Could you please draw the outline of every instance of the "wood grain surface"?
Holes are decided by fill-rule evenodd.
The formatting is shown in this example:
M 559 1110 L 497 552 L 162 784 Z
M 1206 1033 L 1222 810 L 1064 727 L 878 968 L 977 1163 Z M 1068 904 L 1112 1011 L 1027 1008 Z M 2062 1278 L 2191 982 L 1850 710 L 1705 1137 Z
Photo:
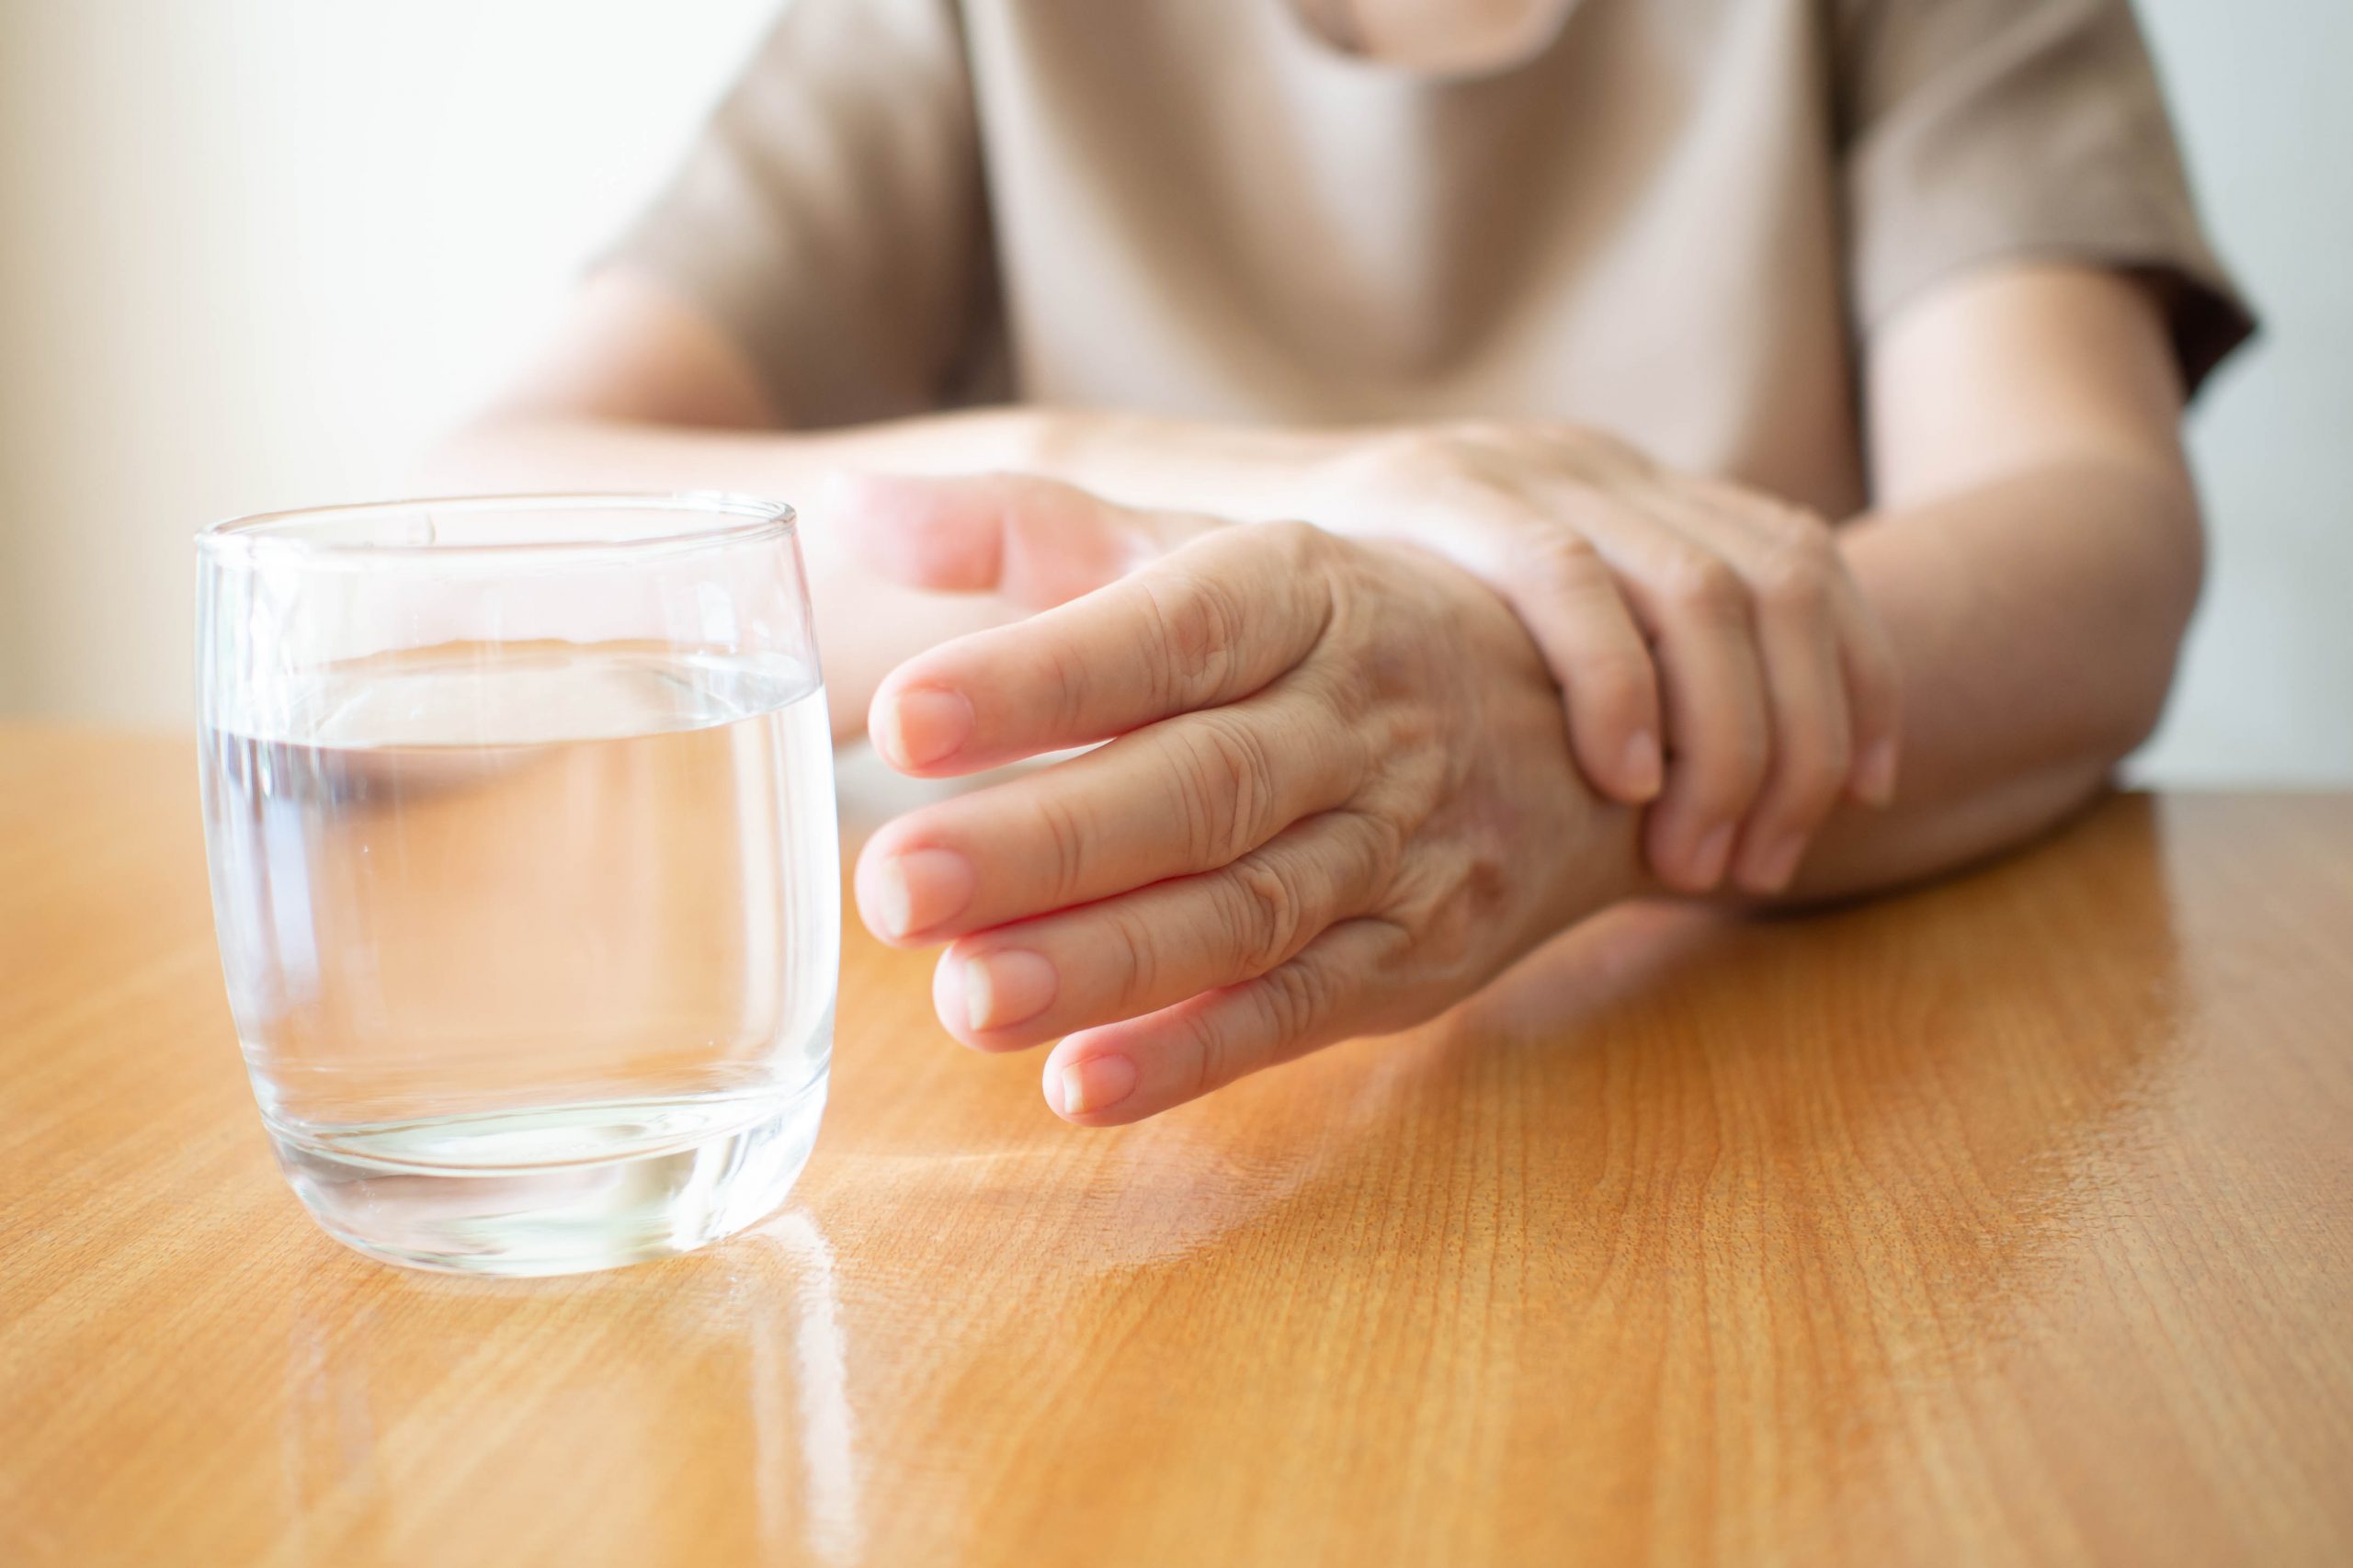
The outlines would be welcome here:
M 213 949 L 188 743 L 17 729 L 0 733 L 0 1562 L 45 1563 L 2333 1563 L 2353 1561 L 2353 797 L 2119 798 L 2025 855 L 1909 895 L 1801 920 L 1743 921 L 1665 907 L 1624 910 L 1554 945 L 1467 1009 L 1413 1036 L 1348 1045 L 1137 1129 L 1082 1133 L 1044 1111 L 1031 1058 L 985 1059 L 956 1048 L 928 1018 L 927 960 L 849 937 L 830 1119 L 791 1205 L 756 1232 L 686 1258 L 572 1280 L 482 1281 L 397 1272 L 347 1253 L 313 1227 L 276 1174 L 244 1079 Z

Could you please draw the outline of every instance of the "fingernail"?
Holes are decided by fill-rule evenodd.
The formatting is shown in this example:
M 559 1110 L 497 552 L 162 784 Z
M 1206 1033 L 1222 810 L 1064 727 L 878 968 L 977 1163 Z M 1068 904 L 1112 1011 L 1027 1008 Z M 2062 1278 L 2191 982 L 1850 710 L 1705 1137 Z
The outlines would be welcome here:
M 1893 737 L 1875 741 L 1867 750 L 1857 776 L 1857 792 L 1865 802 L 1876 806 L 1885 806 L 1893 801 L 1897 780 L 1898 747 Z
M 1624 771 L 1628 787 L 1640 800 L 1648 801 L 1659 792 L 1663 783 L 1663 757 L 1657 736 L 1648 729 L 1635 733 L 1629 742 L 1625 752 Z
M 905 937 L 951 918 L 969 903 L 976 881 L 970 862 L 959 852 L 938 848 L 919 848 L 887 858 L 879 868 L 874 881 L 876 911 L 886 937 Z
M 935 687 L 915 687 L 897 693 L 882 706 L 873 738 L 889 761 L 901 768 L 927 767 L 950 756 L 969 741 L 975 722 L 972 703 L 959 692 Z
M 1695 854 L 1692 870 L 1693 880 L 1703 888 L 1712 888 L 1720 881 L 1725 871 L 1733 843 L 1733 830 L 1732 824 L 1718 826 L 1702 839 Z
M 1034 1017 L 1051 1005 L 1058 990 L 1058 975 L 1051 962 L 1040 954 L 1023 949 L 1004 949 L 965 960 L 962 985 L 968 1028 L 976 1033 L 1008 1027 Z
M 1134 1064 L 1125 1056 L 1108 1054 L 1086 1058 L 1063 1066 L 1059 1072 L 1060 1114 L 1068 1117 L 1108 1109 L 1125 1099 L 1136 1086 L 1140 1076 Z
M 1786 889 L 1793 877 L 1805 846 L 1803 838 L 1790 836 L 1775 842 L 1756 859 L 1754 867 L 1753 883 L 1757 891 L 1777 893 Z

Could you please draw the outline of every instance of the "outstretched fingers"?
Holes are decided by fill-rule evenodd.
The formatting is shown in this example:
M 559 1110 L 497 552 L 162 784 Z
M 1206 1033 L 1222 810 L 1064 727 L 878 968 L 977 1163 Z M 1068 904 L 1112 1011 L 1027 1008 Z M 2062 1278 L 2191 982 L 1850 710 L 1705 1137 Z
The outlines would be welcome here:
M 1068 1036 L 1050 1053 L 1043 1071 L 1044 1093 L 1050 1106 L 1065 1119 L 1089 1126 L 1119 1125 L 1148 1118 L 1260 1071 L 1367 1030 L 1360 1010 L 1383 966 L 1410 940 L 1403 928 L 1383 920 L 1358 918 L 1334 925 L 1287 962 L 1251 981 L 1199 994 L 1154 1014 Z
M 1289 963 L 1335 925 L 1370 907 L 1381 889 L 1385 859 L 1383 831 L 1363 815 L 1332 811 L 1309 819 L 1214 871 L 1154 883 L 1120 897 L 988 930 L 958 941 L 941 957 L 933 989 L 939 1018 L 963 1042 L 988 1051 L 1017 1050 L 1084 1029 L 1157 1012 L 1206 992 L 1249 983 Z
M 961 638 L 910 659 L 884 680 L 870 712 L 870 733 L 887 761 L 903 772 L 926 776 L 959 775 L 1108 738 L 1178 714 L 1236 701 L 1266 686 L 1302 659 L 1321 637 L 1332 613 L 1329 582 L 1317 562 L 1324 536 L 1302 524 L 1211 531 L 1122 578 L 1021 622 Z

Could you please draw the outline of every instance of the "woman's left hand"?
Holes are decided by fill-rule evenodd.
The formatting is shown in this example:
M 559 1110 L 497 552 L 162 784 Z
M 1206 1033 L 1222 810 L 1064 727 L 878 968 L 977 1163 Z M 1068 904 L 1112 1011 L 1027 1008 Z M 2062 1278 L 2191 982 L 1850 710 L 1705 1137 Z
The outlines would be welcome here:
M 1345 540 L 1302 524 L 1232 528 L 1129 511 L 1048 480 L 865 481 L 857 500 L 870 555 L 914 585 L 1060 604 L 1025 621 L 955 640 L 909 660 L 878 691 L 869 730 L 888 762 L 911 775 L 953 776 L 1103 740 L 1097 750 L 897 818 L 869 841 L 857 867 L 857 898 L 870 929 L 899 946 L 948 942 L 934 985 L 941 1022 L 968 1045 L 997 1051 L 1063 1037 L 1045 1066 L 1046 1098 L 1064 1117 L 1094 1125 L 1134 1121 L 1330 1041 L 1400 1028 L 1443 1011 L 1565 924 L 1643 885 L 1633 813 L 1597 796 L 1574 765 L 1556 689 L 1533 642 L 1500 598 L 1465 573 L 1411 546 Z M 1121 575 L 1156 540 L 1198 532 L 1190 542 Z
M 1329 458 L 1301 467 L 1298 515 L 1353 537 L 1398 538 L 1442 554 L 1479 577 L 1518 614 L 1563 690 L 1574 750 L 1587 778 L 1613 799 L 1648 805 L 1644 835 L 1651 866 L 1676 891 L 1704 894 L 1726 881 L 1749 894 L 1778 895 L 1790 883 L 1814 835 L 1843 799 L 1884 807 L 1896 790 L 1901 685 L 1892 642 L 1820 517 L 1756 491 L 1667 469 L 1599 430 L 1543 423 L 1458 422 L 1347 435 Z

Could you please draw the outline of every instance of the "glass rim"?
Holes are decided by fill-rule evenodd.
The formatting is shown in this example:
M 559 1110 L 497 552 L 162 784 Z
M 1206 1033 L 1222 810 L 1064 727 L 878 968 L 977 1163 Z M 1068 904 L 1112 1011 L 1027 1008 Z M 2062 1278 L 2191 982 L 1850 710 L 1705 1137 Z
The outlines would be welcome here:
M 193 536 L 199 553 L 217 555 L 261 552 L 322 560 L 463 558 L 517 554 L 538 557 L 674 551 L 792 536 L 798 514 L 790 504 L 734 492 L 714 491 L 494 493 L 402 498 L 287 508 L 227 517 L 209 524 Z M 412 542 L 383 540 L 322 539 L 276 530 L 298 524 L 414 511 L 422 508 L 460 510 L 473 514 L 544 511 L 615 512 L 669 511 L 700 515 L 678 528 L 631 537 Z

